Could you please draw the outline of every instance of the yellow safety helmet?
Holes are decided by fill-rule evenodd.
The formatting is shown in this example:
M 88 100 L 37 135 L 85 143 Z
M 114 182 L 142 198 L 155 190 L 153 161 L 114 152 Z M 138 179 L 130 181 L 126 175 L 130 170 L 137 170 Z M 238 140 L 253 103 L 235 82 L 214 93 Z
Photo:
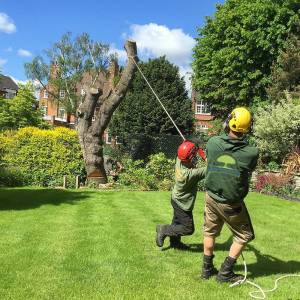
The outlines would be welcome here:
M 251 113 L 244 107 L 237 107 L 239 108 L 235 108 L 231 113 L 229 117 L 229 121 L 228 125 L 231 130 L 235 132 L 246 133 L 248 132 L 251 126 Z

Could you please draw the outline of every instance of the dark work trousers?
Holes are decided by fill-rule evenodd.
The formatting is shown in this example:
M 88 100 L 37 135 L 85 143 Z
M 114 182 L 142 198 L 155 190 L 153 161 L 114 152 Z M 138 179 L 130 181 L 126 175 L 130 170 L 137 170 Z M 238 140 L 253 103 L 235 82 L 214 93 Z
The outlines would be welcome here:
M 168 236 L 170 236 L 170 241 L 176 243 L 176 242 L 180 242 L 181 236 L 192 235 L 194 232 L 194 223 L 192 211 L 185 211 L 178 206 L 176 202 L 172 199 L 171 200 L 171 204 L 173 207 L 173 219 L 171 224 L 169 225 L 164 225 L 163 230 L 164 234 Z

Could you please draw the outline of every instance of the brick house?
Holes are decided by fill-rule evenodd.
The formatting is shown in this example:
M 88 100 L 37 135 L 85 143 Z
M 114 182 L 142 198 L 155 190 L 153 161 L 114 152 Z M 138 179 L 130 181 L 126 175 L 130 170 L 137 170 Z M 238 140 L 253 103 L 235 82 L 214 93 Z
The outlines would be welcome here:
M 67 112 L 62 103 L 54 99 L 53 95 L 51 95 L 51 86 L 47 85 L 46 88 L 40 89 L 39 100 L 39 106 L 43 113 L 43 119 L 48 122 L 56 126 L 62 126 L 71 128 L 75 128 L 75 116 Z M 100 73 L 96 80 L 95 84 L 98 88 L 103 90 L 104 95 L 110 91 L 113 87 L 114 83 L 114 79 L 119 73 L 119 67 L 116 62 L 109 67 L 108 74 Z M 90 72 L 83 73 L 82 81 L 76 85 L 76 94 L 81 97 L 84 98 L 87 90 L 91 84 L 95 76 Z M 114 143 L 114 139 L 106 132 L 104 136 L 105 141 L 109 144 Z M 58 94 L 59 94 L 59 98 L 63 100 L 67 96 L 65 90 L 60 90 Z M 55 76 L 58 67 L 54 64 L 51 71 L 51 76 Z
M 200 98 L 198 93 L 194 90 L 192 92 L 192 107 L 194 112 L 195 124 L 195 132 L 207 132 L 208 129 L 212 127 L 212 121 L 214 120 L 214 116 L 211 114 L 210 110 L 209 105 L 202 100 Z
M 6 99 L 10 99 L 15 97 L 17 95 L 18 89 L 18 85 L 8 76 L 1 75 L 0 78 L 0 97 L 2 97 Z

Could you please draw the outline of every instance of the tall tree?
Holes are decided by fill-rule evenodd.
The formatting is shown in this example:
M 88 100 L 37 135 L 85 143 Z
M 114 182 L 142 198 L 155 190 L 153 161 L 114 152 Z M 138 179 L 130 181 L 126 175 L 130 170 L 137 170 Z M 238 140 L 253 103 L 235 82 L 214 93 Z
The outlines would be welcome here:
M 149 145 L 149 139 L 161 134 L 167 134 L 178 135 L 176 129 L 160 105 L 145 81 L 138 71 L 134 77 L 129 90 L 124 100 L 114 115 L 110 127 L 110 132 L 114 135 L 122 137 L 125 143 L 133 136 L 139 136 L 139 140 L 145 145 Z M 164 57 L 156 58 L 139 64 L 142 71 L 159 97 L 181 131 L 186 134 L 191 132 L 193 125 L 193 116 L 191 102 L 188 96 L 183 78 L 180 77 L 178 68 L 172 64 Z
M 268 89 L 268 94 L 271 100 L 277 102 L 280 100 L 285 98 L 285 93 L 288 92 L 293 96 L 300 98 L 300 36 L 298 37 L 292 35 L 287 41 L 283 51 L 280 54 L 273 68 L 271 73 L 272 83 Z
M 19 84 L 19 88 L 17 96 L 12 99 L 0 99 L 0 130 L 11 129 L 16 129 L 28 126 L 44 127 L 46 125 L 42 119 L 42 114 L 36 107 L 36 99 L 34 95 L 34 90 L 32 84 L 29 83 L 25 85 Z
M 105 73 L 112 57 L 109 53 L 109 45 L 99 42 L 94 42 L 86 32 L 73 38 L 70 31 L 62 36 L 58 42 L 54 43 L 52 47 L 44 51 L 45 56 L 37 56 L 30 62 L 25 64 L 25 70 L 28 78 L 38 81 L 43 88 L 48 91 L 49 95 L 63 106 L 69 114 L 75 114 L 78 107 L 83 100 L 84 94 L 78 93 L 78 84 L 82 82 L 84 76 L 89 79 L 84 88 L 89 89 L 87 88 L 99 85 L 99 77 Z M 63 89 L 65 96 L 61 98 L 60 93 Z M 85 76 L 88 72 L 89 76 Z
M 113 77 L 118 73 L 111 72 L 106 68 L 110 65 L 110 70 L 118 70 L 116 57 L 110 57 L 108 45 L 92 41 L 88 34 L 82 34 L 73 40 L 70 33 L 64 35 L 60 41 L 54 44 L 51 49 L 46 50 L 46 59 L 39 57 L 34 58 L 32 62 L 25 65 L 28 77 L 33 79 L 37 79 L 46 90 L 59 102 L 64 106 L 69 113 L 76 114 L 78 121 L 77 129 L 85 163 L 87 174 L 89 180 L 96 183 L 107 183 L 107 178 L 103 164 L 103 142 L 102 137 L 114 111 L 118 106 L 124 97 L 136 68 L 134 60 L 138 61 L 137 56 L 136 42 L 130 41 L 126 41 L 125 48 L 127 53 L 128 59 L 127 63 L 122 72 L 117 79 Z M 78 86 L 80 86 L 84 77 L 89 79 L 87 83 L 85 79 L 85 95 L 78 94 Z M 61 99 L 58 92 L 62 89 L 65 91 L 67 96 Z M 108 84 L 104 85 L 102 81 L 98 79 L 101 77 L 108 80 Z
M 199 92 L 202 99 L 210 103 L 213 113 L 220 115 L 229 111 L 236 105 L 256 106 L 261 102 L 266 100 L 266 89 L 270 83 L 271 73 L 271 67 L 289 34 L 294 33 L 299 35 L 299 24 L 300 4 L 299 0 L 228 0 L 222 5 L 218 5 L 214 16 L 206 18 L 206 24 L 198 30 L 197 44 L 194 49 L 194 60 L 193 64 L 194 76 L 193 82 L 194 86 Z

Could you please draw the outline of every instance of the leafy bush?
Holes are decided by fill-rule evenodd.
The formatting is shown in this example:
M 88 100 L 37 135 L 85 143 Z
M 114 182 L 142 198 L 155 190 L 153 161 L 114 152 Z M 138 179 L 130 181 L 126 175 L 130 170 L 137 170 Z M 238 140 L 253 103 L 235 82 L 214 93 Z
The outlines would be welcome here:
M 174 168 L 174 161 L 168 158 L 162 153 L 158 153 L 149 157 L 148 164 L 141 160 L 137 160 L 127 159 L 123 160 L 124 171 L 120 174 L 119 178 L 118 183 L 125 186 L 129 186 L 134 189 L 149 190 L 170 190 L 173 184 Z
M 296 101 L 287 96 L 287 99 L 274 106 L 271 105 L 264 108 L 259 108 L 255 115 L 254 134 L 256 142 L 263 156 L 280 164 L 288 153 L 299 144 L 300 122 L 300 106 L 299 101 Z
M 123 163 L 124 168 L 124 172 L 121 173 L 119 177 L 118 183 L 125 186 L 129 186 L 133 189 L 150 190 L 156 190 L 157 188 L 155 184 L 155 177 L 152 173 L 151 175 L 144 166 L 144 162 L 141 160 L 137 160 L 135 161 L 131 159 L 126 159 Z
M 18 186 L 23 186 L 25 182 L 25 180 L 23 177 L 22 173 L 16 168 L 10 168 L 8 169 L 2 166 L 0 166 L 0 186 L 5 186 L 9 187 Z
M 47 128 L 50 126 L 42 120 L 42 114 L 40 110 L 36 108 L 36 100 L 34 94 L 34 89 L 33 84 L 29 83 L 25 85 L 20 84 L 17 96 L 12 99 L 0 99 L 0 130 L 12 129 L 16 129 L 28 126 L 36 126 L 42 128 Z
M 277 162 L 271 161 L 270 161 L 267 166 L 267 169 L 270 171 L 276 171 L 280 170 L 280 166 Z
M 211 122 L 212 126 L 212 127 L 208 129 L 208 136 L 212 136 L 219 135 L 224 131 L 223 126 L 224 120 L 220 119 L 216 119 Z
M 293 195 L 294 191 L 295 191 L 295 187 L 290 176 L 285 175 L 277 173 L 278 174 L 272 173 L 265 173 L 267 174 L 262 174 L 257 176 L 255 184 L 255 188 L 258 192 L 269 193 L 286 196 L 289 195 Z
M 33 127 L 27 127 L 14 131 L 6 131 L 0 135 L 0 153 L 2 153 L 2 164 L 5 169 L 4 174 L 11 174 L 11 177 L 6 175 L 2 176 L 3 183 L 9 185 L 27 185 L 50 186 L 62 186 L 63 175 L 73 176 L 80 175 L 84 175 L 84 165 L 80 147 L 76 131 L 65 128 L 59 127 L 52 130 L 44 130 Z
M 126 159 L 122 161 L 124 167 L 124 171 L 119 175 L 118 184 L 125 187 L 130 187 L 131 189 L 148 190 L 171 190 L 175 182 L 174 179 L 174 173 L 175 161 L 166 157 L 164 153 L 159 153 L 150 156 L 147 163 L 142 160 L 138 160 Z M 204 183 L 204 179 L 198 183 L 198 190 L 205 191 Z M 206 165 L 204 161 L 199 161 L 198 167 L 202 167 Z

